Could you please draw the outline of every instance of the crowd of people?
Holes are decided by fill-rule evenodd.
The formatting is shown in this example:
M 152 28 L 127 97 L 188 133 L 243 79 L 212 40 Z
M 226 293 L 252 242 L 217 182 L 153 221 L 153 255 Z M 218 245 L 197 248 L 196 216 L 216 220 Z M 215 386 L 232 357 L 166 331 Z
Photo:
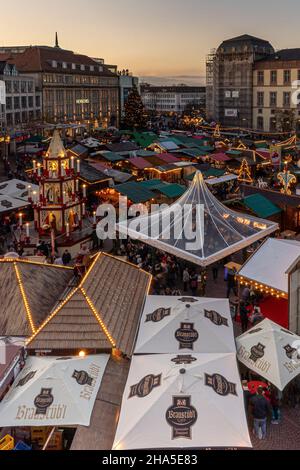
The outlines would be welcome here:
M 184 294 L 190 293 L 194 296 L 204 296 L 207 276 L 206 270 L 197 269 L 192 265 L 169 254 L 160 251 L 139 242 L 123 241 L 119 246 L 115 248 L 115 254 L 125 257 L 131 263 L 136 265 L 153 275 L 153 295 L 165 295 L 180 296 Z

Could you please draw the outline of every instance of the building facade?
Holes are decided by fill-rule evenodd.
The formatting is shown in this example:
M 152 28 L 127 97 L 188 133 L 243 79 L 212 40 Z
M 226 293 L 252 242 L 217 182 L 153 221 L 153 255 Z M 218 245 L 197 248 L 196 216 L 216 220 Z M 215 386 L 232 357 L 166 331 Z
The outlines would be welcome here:
M 144 106 L 149 111 L 153 111 L 159 113 L 182 113 L 188 106 L 193 105 L 198 108 L 205 108 L 205 102 L 206 94 L 205 87 L 183 86 L 172 86 L 168 87 L 158 86 L 152 86 L 144 83 L 141 87 L 141 95 Z
M 139 81 L 138 77 L 135 77 L 131 74 L 130 74 L 128 70 L 125 70 L 118 72 L 119 77 L 120 97 L 120 114 L 122 119 L 124 117 L 125 109 L 125 104 L 131 91 L 134 87 L 139 88 Z
M 267 41 L 248 35 L 243 35 L 223 42 L 218 49 L 208 56 L 207 65 L 207 92 L 206 96 L 207 106 L 207 118 L 212 119 L 225 126 L 232 127 L 236 127 L 251 128 L 253 119 L 252 107 L 253 103 L 253 69 L 255 62 L 274 53 L 272 45 Z
M 62 49 L 57 45 L 56 47 L 36 46 L 23 48 L 11 47 L 11 54 L 20 73 L 31 77 L 34 81 L 36 87 L 42 91 L 42 119 L 47 122 L 89 123 L 97 120 L 101 126 L 106 127 L 112 125 L 116 127 L 119 123 L 119 83 L 117 74 L 112 72 L 102 63 L 96 61 L 90 57 Z M 9 52 L 7 47 L 4 52 Z
M 293 129 L 300 130 L 300 49 L 287 49 L 279 51 L 268 57 L 255 63 L 253 74 L 253 124 L 254 128 L 267 132 L 287 132 Z
M 0 125 L 1 129 L 16 129 L 33 122 L 41 119 L 42 109 L 42 97 L 41 90 L 36 84 L 34 79 L 30 76 L 21 74 L 13 60 L 5 56 L 0 54 L 0 86 L 1 90 L 0 107 Z

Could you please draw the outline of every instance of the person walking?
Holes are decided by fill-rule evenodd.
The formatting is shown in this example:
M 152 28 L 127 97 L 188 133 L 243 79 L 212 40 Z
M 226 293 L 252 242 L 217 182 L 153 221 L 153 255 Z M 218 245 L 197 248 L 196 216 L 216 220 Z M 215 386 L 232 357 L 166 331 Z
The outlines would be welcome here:
M 264 395 L 264 391 L 263 387 L 258 387 L 257 394 L 250 399 L 250 404 L 252 409 L 252 413 L 254 421 L 254 434 L 260 439 L 266 439 L 267 433 L 267 421 L 268 415 L 272 413 L 272 408 L 270 403 Z
M 72 258 L 71 259 L 71 255 L 68 250 L 65 250 L 64 255 L 63 253 L 62 259 L 64 266 L 68 266 L 71 262 Z
M 233 292 L 233 293 L 236 297 L 237 295 L 236 281 L 235 277 L 236 273 L 234 271 L 230 271 L 228 272 L 227 281 L 227 298 L 230 298 L 230 294 L 232 290 Z
M 184 288 L 184 292 L 187 292 L 188 291 L 188 287 L 190 280 L 190 276 L 189 272 L 187 268 L 185 268 L 185 270 L 183 272 L 183 280 Z
M 242 329 L 242 333 L 245 333 L 248 329 L 249 320 L 248 315 L 248 310 L 247 310 L 245 302 L 241 302 L 240 309 L 240 314 Z
M 279 423 L 279 411 L 280 413 L 279 406 L 280 402 L 278 392 L 276 388 L 272 386 L 270 396 L 270 401 L 272 408 L 273 412 L 271 424 L 276 425 L 280 424 Z

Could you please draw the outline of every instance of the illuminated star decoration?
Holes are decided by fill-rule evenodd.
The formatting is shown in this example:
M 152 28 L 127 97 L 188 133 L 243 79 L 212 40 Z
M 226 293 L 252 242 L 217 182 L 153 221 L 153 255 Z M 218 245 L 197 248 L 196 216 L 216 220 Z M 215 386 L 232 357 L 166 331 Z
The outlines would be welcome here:
M 215 129 L 214 131 L 214 135 L 213 133 L 214 138 L 220 138 L 221 136 L 220 130 L 220 126 L 221 125 L 217 124 Z
M 281 193 L 289 195 L 293 194 L 292 193 L 290 189 L 291 185 L 297 183 L 297 179 L 296 178 L 289 170 L 285 169 L 284 171 L 278 174 L 278 179 L 283 186 L 282 190 L 281 188 Z

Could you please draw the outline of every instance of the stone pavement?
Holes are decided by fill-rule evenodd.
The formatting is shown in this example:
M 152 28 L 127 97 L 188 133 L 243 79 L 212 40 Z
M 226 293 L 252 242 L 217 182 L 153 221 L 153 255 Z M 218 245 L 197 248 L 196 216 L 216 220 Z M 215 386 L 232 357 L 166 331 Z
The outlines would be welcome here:
M 284 408 L 282 411 L 282 422 L 278 425 L 273 425 L 269 424 L 268 427 L 267 438 L 264 440 L 260 440 L 255 437 L 252 432 L 250 434 L 254 450 L 300 450 L 300 408 Z

